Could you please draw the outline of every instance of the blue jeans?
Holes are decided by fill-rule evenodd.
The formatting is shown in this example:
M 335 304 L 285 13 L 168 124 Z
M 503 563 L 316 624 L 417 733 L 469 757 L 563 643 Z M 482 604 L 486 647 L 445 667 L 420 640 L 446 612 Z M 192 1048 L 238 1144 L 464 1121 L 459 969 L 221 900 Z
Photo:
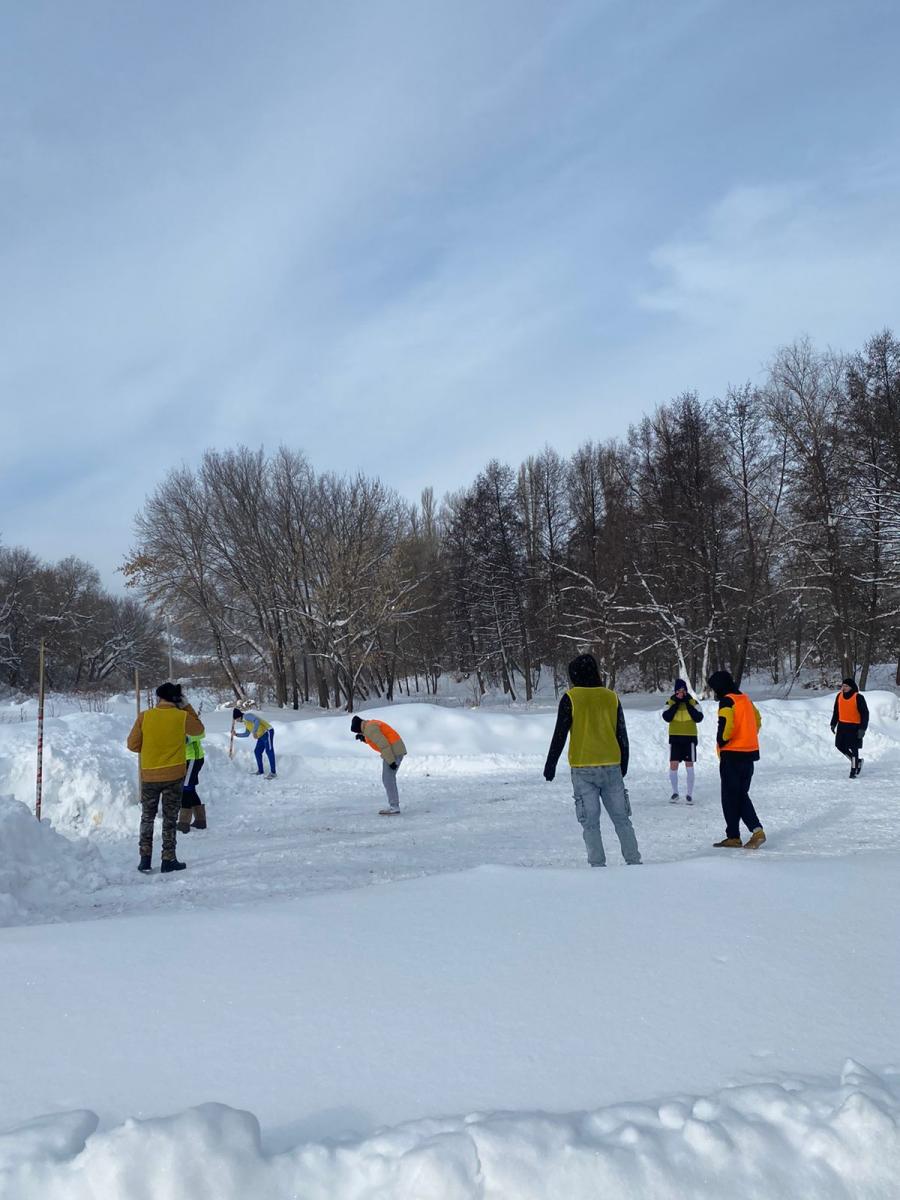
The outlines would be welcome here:
M 576 767 L 571 768 L 576 816 L 582 827 L 589 865 L 598 867 L 607 865 L 600 827 L 601 801 L 614 825 L 625 862 L 631 865 L 641 864 L 641 858 L 635 833 L 630 818 L 630 808 L 626 801 L 624 783 L 620 766 Z
M 268 758 L 270 773 L 276 774 L 276 764 L 274 750 L 274 730 L 270 728 L 256 740 L 255 751 L 255 755 L 259 773 L 264 773 L 263 760 L 264 751 Z

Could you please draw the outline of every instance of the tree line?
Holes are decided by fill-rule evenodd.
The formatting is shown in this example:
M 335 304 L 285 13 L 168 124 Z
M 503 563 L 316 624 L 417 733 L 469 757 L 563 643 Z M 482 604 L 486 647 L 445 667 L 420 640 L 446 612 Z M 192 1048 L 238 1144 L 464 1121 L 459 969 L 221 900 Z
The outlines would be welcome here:
M 64 691 L 131 685 L 135 668 L 160 673 L 165 663 L 159 619 L 135 598 L 111 595 L 102 585 L 96 569 L 78 558 L 68 557 L 55 564 L 43 562 L 25 547 L 0 547 L 0 681 L 13 690 L 33 692 L 38 684 L 40 643 L 43 639 L 46 649 L 46 683 L 50 689 Z
M 474 700 L 496 687 L 515 699 L 531 699 L 544 672 L 562 686 L 566 661 L 579 649 L 591 649 L 612 685 L 667 687 L 674 672 L 700 683 L 711 670 L 726 665 L 738 679 L 753 669 L 780 683 L 809 669 L 824 677 L 857 673 L 863 687 L 872 662 L 898 658 L 900 598 L 900 343 L 885 330 L 851 356 L 818 349 L 805 339 L 777 352 L 762 384 L 733 387 L 713 401 L 683 393 L 634 425 L 622 440 L 587 440 L 570 456 L 546 448 L 517 467 L 491 460 L 471 483 L 438 502 L 430 488 L 412 505 L 378 479 L 316 472 L 301 452 L 283 447 L 271 455 L 247 448 L 207 452 L 198 467 L 172 470 L 137 516 L 135 548 L 124 568 L 131 583 L 175 620 L 184 643 L 240 696 L 251 682 L 270 691 L 275 703 L 354 707 L 359 701 L 403 692 L 434 694 L 445 674 L 469 682 Z

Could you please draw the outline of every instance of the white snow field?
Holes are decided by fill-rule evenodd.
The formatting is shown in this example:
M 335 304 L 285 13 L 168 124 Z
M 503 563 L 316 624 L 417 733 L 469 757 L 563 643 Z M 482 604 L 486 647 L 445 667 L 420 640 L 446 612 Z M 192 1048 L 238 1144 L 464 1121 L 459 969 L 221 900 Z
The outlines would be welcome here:
M 0 1132 L 1 1200 L 289 1200 L 448 1200 L 729 1197 L 885 1198 L 900 1195 L 900 706 L 892 692 L 867 693 L 872 716 L 862 777 L 852 782 L 828 731 L 831 697 L 763 702 L 762 755 L 752 793 L 770 840 L 760 852 L 712 850 L 722 831 L 713 745 L 714 705 L 706 705 L 694 809 L 668 803 L 665 727 L 654 708 L 627 712 L 633 759 L 628 781 L 644 867 L 624 868 L 610 823 L 603 826 L 610 868 L 588 870 L 564 765 L 552 785 L 540 778 L 554 712 L 465 711 L 422 704 L 373 711 L 399 727 L 411 752 L 400 773 L 402 817 L 381 819 L 380 761 L 349 734 L 349 717 L 275 714 L 278 780 L 252 779 L 246 741 L 227 759 L 228 712 L 206 713 L 209 751 L 200 786 L 211 828 L 178 839 L 186 872 L 140 877 L 136 868 L 135 760 L 122 746 L 131 720 L 125 701 L 106 714 L 68 714 L 47 723 L 46 821 L 39 827 L 21 802 L 33 803 L 34 722 L 0 723 L 0 796 L 0 856 Z

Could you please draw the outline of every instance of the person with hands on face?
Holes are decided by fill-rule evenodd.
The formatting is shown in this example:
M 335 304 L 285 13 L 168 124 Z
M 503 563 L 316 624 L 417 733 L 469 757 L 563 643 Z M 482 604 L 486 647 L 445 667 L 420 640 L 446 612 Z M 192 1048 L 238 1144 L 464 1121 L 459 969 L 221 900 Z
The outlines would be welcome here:
M 382 758 L 382 780 L 388 799 L 388 807 L 379 810 L 379 815 L 392 816 L 400 813 L 397 773 L 407 752 L 405 745 L 399 733 L 385 722 L 375 719 L 363 720 L 358 716 L 353 716 L 351 723 L 351 729 L 357 740 L 366 744 Z
M 667 701 L 661 717 L 669 726 L 669 776 L 672 792 L 669 802 L 677 803 L 679 799 L 678 784 L 678 770 L 680 762 L 684 762 L 686 771 L 686 804 L 693 805 L 694 767 L 698 737 L 697 725 L 703 720 L 703 713 L 697 700 L 691 695 L 685 680 L 678 677 L 675 681 L 673 693 Z
M 604 867 L 606 860 L 600 826 L 601 802 L 613 822 L 625 862 L 632 866 L 642 862 L 631 818 L 631 809 L 624 783 L 628 768 L 629 746 L 622 706 L 615 692 L 603 686 L 596 660 L 591 654 L 581 654 L 570 663 L 568 669 L 572 686 L 560 700 L 555 728 L 543 773 L 547 781 L 554 780 L 557 763 L 568 738 L 568 759 L 571 771 L 576 817 L 582 827 L 590 867 Z

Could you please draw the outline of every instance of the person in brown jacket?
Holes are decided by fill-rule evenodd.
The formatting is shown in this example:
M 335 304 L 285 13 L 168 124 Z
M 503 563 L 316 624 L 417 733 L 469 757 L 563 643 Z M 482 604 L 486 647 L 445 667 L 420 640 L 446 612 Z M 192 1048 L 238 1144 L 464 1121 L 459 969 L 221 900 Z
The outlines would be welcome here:
M 183 870 L 185 865 L 176 858 L 176 825 L 181 807 L 183 782 L 186 771 L 186 736 L 202 736 L 205 730 L 195 711 L 184 699 L 180 685 L 167 682 L 156 688 L 157 706 L 139 714 L 127 739 L 127 749 L 140 754 L 141 794 L 141 816 L 139 842 L 139 871 L 149 873 L 151 869 L 154 823 L 161 800 L 163 816 L 161 873 Z

